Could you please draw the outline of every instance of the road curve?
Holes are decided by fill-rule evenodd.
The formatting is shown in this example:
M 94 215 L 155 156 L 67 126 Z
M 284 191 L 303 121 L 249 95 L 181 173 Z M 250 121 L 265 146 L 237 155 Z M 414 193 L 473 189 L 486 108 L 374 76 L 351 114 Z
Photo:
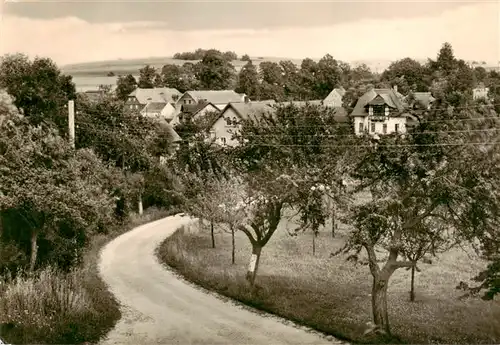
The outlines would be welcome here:
M 257 345 L 268 344 L 298 344 L 296 345 L 344 343 L 338 340 L 330 339 L 285 323 L 274 317 L 265 317 L 229 302 L 225 302 L 211 294 L 206 293 L 190 284 L 180 280 L 174 274 L 159 263 L 154 252 L 157 246 L 179 227 L 192 221 L 190 218 L 176 215 L 141 226 L 117 238 L 104 247 L 100 258 L 99 269 L 101 275 L 121 305 L 122 317 L 115 327 L 101 343 L 105 345 L 112 344 L 205 344 L 209 345 L 222 344 L 253 344 Z

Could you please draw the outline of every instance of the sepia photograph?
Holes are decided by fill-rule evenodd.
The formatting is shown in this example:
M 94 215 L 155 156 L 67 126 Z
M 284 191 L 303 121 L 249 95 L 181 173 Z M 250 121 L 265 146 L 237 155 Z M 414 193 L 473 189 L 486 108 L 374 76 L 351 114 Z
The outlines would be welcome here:
M 371 0 L 0 0 L 0 344 L 169 345 L 489 344 L 500 343 L 500 0 L 453 1 Z

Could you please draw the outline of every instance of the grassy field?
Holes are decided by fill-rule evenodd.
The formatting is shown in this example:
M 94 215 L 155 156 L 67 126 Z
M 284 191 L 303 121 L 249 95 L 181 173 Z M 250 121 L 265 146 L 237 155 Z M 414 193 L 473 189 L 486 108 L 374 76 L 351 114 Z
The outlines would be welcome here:
M 94 237 L 84 257 L 84 263 L 73 272 L 65 275 L 50 268 L 45 269 L 33 277 L 25 277 L 12 280 L 5 278 L 0 280 L 0 337 L 9 344 L 19 343 L 72 344 L 96 343 L 112 329 L 121 316 L 118 303 L 108 289 L 98 272 L 99 253 L 103 246 L 113 239 L 127 231 L 140 225 L 165 217 L 173 212 L 155 209 L 146 210 L 143 216 L 132 215 L 128 224 L 120 229 L 107 235 L 101 235 Z
M 257 281 L 258 289 L 253 293 L 249 292 L 244 277 L 252 249 L 243 233 L 238 233 L 236 241 L 236 265 L 231 265 L 231 236 L 221 231 L 216 236 L 217 249 L 211 249 L 210 232 L 206 229 L 201 230 L 196 226 L 182 229 L 163 242 L 158 252 L 161 259 L 191 281 L 252 306 L 284 317 L 338 337 L 360 343 L 375 342 L 376 339 L 364 337 L 365 324 L 371 320 L 371 276 L 366 265 L 345 262 L 345 257 L 329 256 L 345 242 L 346 226 L 341 226 L 335 239 L 325 228 L 316 240 L 316 255 L 312 255 L 312 235 L 308 232 L 292 238 L 284 229 L 295 225 L 289 221 L 283 221 L 278 231 L 263 250 Z M 420 264 L 421 272 L 416 274 L 416 302 L 409 302 L 410 275 L 408 270 L 399 270 L 391 277 L 388 299 L 392 330 L 401 343 L 500 343 L 500 301 L 487 302 L 479 299 L 459 300 L 460 292 L 454 288 L 461 281 L 468 281 L 484 264 L 471 253 L 456 249 L 444 255 L 432 264 Z

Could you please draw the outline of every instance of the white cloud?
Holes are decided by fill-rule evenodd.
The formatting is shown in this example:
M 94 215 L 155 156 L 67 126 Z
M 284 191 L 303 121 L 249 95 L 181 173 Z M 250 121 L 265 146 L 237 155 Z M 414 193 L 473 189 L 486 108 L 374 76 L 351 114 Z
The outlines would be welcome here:
M 444 41 L 448 41 L 453 45 L 456 55 L 461 58 L 495 62 L 500 60 L 500 1 L 485 2 L 448 11 L 437 16 L 406 19 L 379 20 L 375 19 L 353 22 L 318 28 L 283 28 L 260 30 L 231 30 L 175 31 L 165 29 L 164 23 L 148 22 L 91 24 L 75 17 L 41 20 L 4 15 L 0 27 L 0 53 L 13 52 L 22 52 L 32 55 L 49 56 L 60 64 L 97 60 L 171 55 L 175 52 L 192 50 L 200 47 L 234 51 L 251 55 L 302 58 L 306 56 L 319 57 L 328 53 L 339 59 L 348 61 L 362 59 L 395 59 L 407 56 L 418 58 L 434 57 Z

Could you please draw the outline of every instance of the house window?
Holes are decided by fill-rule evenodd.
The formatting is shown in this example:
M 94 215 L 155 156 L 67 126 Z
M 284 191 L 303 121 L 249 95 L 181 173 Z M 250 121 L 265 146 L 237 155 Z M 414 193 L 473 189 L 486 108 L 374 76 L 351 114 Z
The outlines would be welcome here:
M 232 122 L 233 125 L 236 125 L 237 124 L 237 120 L 236 117 L 233 117 Z
M 385 107 L 385 116 L 389 116 L 389 108 L 387 107 Z
M 373 108 L 371 105 L 369 108 L 369 115 L 372 116 L 373 114 Z
M 374 106 L 373 109 L 373 115 L 376 116 L 383 116 L 385 115 L 385 111 L 383 106 Z
M 399 133 L 399 124 L 395 124 L 395 132 L 398 133 Z
M 231 126 L 232 122 L 231 124 L 231 120 L 228 116 L 226 119 L 225 117 L 226 124 L 227 126 Z
M 223 145 L 226 145 L 226 138 L 225 137 L 221 137 L 221 141 Z
M 364 129 L 364 127 L 363 123 L 359 123 L 359 132 L 362 133 Z
M 383 126 L 383 134 L 387 134 L 387 124 L 384 123 Z
M 134 107 L 134 105 L 130 105 L 130 109 L 133 109 Z
M 375 132 L 375 123 L 372 122 L 371 125 L 371 132 Z
M 191 104 L 193 102 L 190 100 L 188 100 L 188 104 Z

